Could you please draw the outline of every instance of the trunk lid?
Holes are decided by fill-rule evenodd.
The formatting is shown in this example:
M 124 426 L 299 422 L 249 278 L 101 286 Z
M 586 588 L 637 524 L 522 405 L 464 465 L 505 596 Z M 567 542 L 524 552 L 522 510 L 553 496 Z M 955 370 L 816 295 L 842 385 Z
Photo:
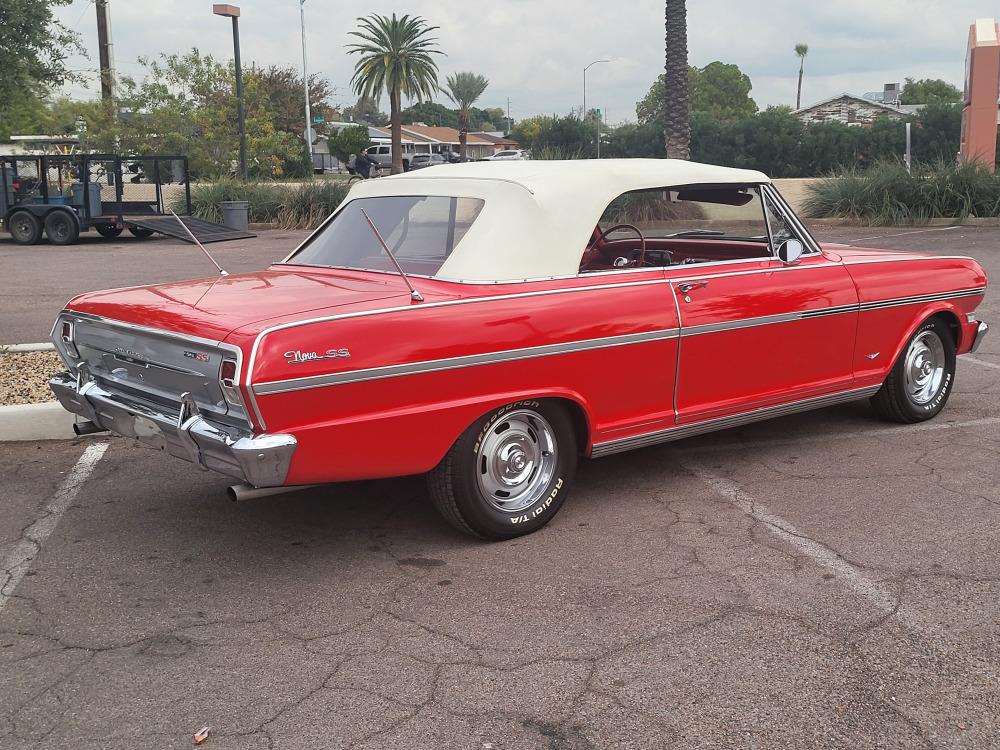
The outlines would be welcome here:
M 339 275 L 319 269 L 312 271 L 300 267 L 293 270 L 274 268 L 258 272 L 97 292 L 76 297 L 69 305 L 71 309 L 120 321 L 221 341 L 233 331 L 271 318 L 287 318 L 325 309 L 364 304 L 407 295 L 402 279 L 382 274 L 360 277 Z

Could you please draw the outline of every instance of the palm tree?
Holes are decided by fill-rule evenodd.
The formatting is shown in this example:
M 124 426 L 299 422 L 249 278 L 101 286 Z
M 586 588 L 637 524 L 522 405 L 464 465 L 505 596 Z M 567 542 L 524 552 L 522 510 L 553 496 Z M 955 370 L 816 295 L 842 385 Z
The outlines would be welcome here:
M 469 72 L 459 72 L 447 77 L 445 93 L 458 107 L 460 158 L 463 162 L 467 160 L 467 140 L 470 110 L 472 106 L 480 97 L 488 86 L 488 79 L 481 75 Z
M 390 17 L 374 14 L 365 18 L 357 18 L 361 29 L 349 33 L 362 41 L 347 46 L 349 53 L 360 55 L 350 82 L 358 96 L 379 99 L 383 91 L 388 94 L 390 105 L 392 160 L 392 174 L 403 172 L 401 138 L 401 96 L 420 102 L 429 98 L 437 88 L 437 65 L 432 56 L 441 53 L 436 47 L 437 38 L 429 35 L 439 27 L 430 27 L 422 17 L 405 15 L 399 18 L 394 14 Z
M 665 75 L 664 98 L 664 135 L 667 158 L 689 159 L 690 151 L 689 81 L 686 17 L 686 0 L 665 0 Z
M 800 59 L 800 68 L 798 76 L 798 84 L 796 104 L 796 110 L 801 109 L 801 99 L 802 85 L 804 70 L 804 61 L 809 49 L 808 44 L 800 43 L 795 45 L 794 49 L 795 53 Z

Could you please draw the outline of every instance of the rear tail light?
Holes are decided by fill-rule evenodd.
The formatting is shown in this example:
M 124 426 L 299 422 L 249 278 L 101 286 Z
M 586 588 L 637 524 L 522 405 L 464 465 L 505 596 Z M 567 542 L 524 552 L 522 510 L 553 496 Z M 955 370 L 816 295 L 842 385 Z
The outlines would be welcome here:
M 237 384 L 238 380 L 238 365 L 236 359 L 223 359 L 220 366 L 219 379 L 225 399 L 231 405 L 244 409 L 245 408 L 240 389 Z
M 79 358 L 79 353 L 74 340 L 74 324 L 70 321 L 64 320 L 61 325 L 61 329 L 60 338 L 63 343 L 66 350 L 72 357 Z
M 237 375 L 237 364 L 235 360 L 223 359 L 220 369 L 220 382 L 227 388 L 234 388 Z

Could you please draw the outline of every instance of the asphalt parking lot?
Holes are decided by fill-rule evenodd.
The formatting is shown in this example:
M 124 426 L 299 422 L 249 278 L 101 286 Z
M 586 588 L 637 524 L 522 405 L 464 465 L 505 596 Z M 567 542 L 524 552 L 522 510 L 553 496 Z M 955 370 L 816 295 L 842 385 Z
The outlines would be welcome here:
M 418 479 L 336 486 L 233 504 L 224 495 L 227 480 L 118 439 L 2 444 L 0 453 L 0 748 L 188 748 L 197 729 L 213 728 L 205 748 L 407 748 L 602 750 L 606 748 L 1000 748 L 1000 334 L 993 334 L 975 356 L 960 358 L 957 384 L 947 410 L 934 422 L 905 427 L 878 422 L 864 401 L 585 463 L 570 500 L 550 525 L 530 537 L 499 544 L 480 544 L 452 532 L 433 512 Z M 819 228 L 820 240 L 974 255 L 1000 281 L 1000 230 Z M 52 264 L 42 281 L 60 290 L 91 282 Z M 202 268 L 196 247 L 188 265 L 155 267 L 147 273 L 179 279 Z M 21 316 L 22 341 L 65 302 Z M 1000 304 L 994 292 L 983 306 L 984 319 L 1000 322 Z M 0 261 L 24 274 L 11 245 L 0 243 Z M 232 258 L 248 265 L 270 259 L 264 242 L 258 258 Z

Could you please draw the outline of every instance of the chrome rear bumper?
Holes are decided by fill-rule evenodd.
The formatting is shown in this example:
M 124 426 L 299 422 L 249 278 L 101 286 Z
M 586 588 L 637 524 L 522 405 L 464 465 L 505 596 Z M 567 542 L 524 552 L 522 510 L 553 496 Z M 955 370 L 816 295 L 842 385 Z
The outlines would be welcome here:
M 196 464 L 202 469 L 215 471 L 244 481 L 257 487 L 276 487 L 284 484 L 297 442 L 293 436 L 283 434 L 254 436 L 251 432 L 207 420 L 199 412 L 193 401 L 185 399 L 179 412 L 110 391 L 92 380 L 78 381 L 77 377 L 64 371 L 49 380 L 50 388 L 64 408 L 89 420 L 99 427 L 125 437 L 135 438 L 140 442 Z
M 989 325 L 985 322 L 980 321 L 977 326 L 971 347 L 969 352 L 976 352 L 989 330 Z

